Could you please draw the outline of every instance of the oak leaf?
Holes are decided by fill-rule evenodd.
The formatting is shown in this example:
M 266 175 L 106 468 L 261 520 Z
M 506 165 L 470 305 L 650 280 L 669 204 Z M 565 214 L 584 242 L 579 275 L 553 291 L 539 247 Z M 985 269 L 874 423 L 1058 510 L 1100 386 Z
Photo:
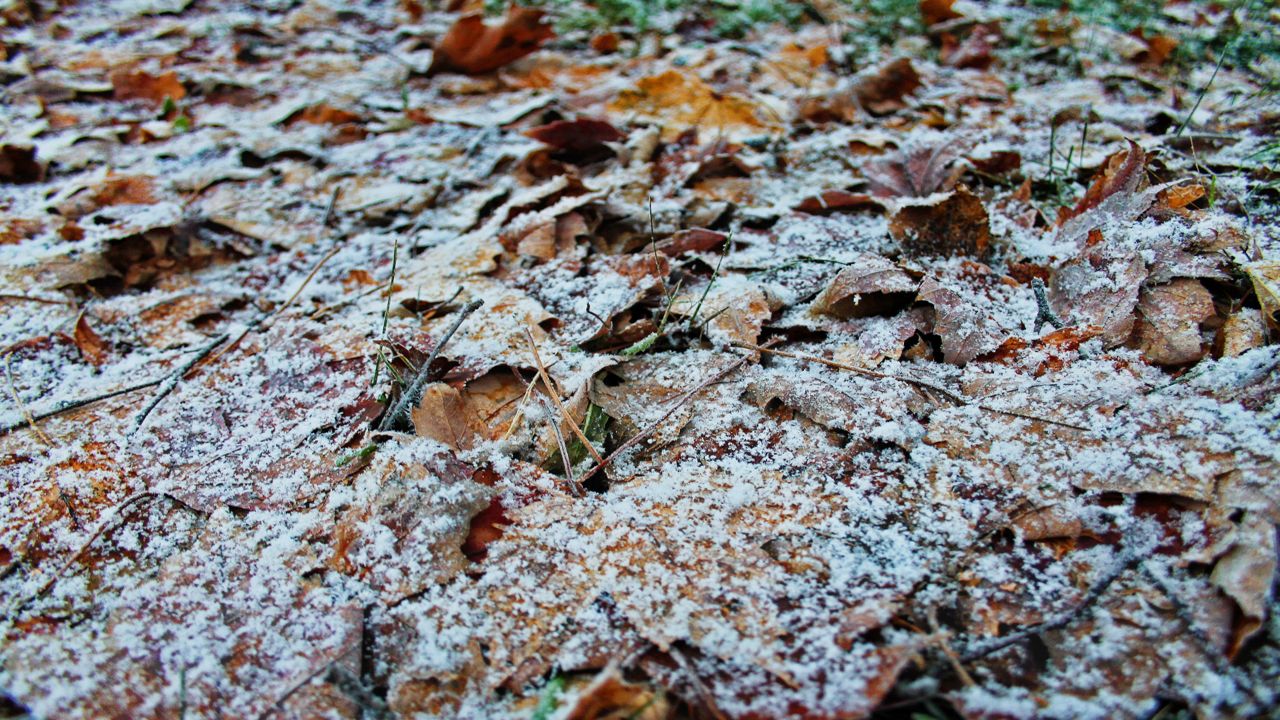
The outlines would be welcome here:
M 775 122 L 764 118 L 760 108 L 742 97 L 718 92 L 697 76 L 674 69 L 656 75 L 639 79 L 636 88 L 622 91 L 608 106 L 610 112 L 626 117 L 638 117 L 663 124 L 662 138 L 668 141 L 674 140 L 687 130 L 694 128 L 711 132 L 721 131 L 727 135 L 742 134 L 752 135 L 775 128 Z
M 519 6 L 512 4 L 502 24 L 496 26 L 485 23 L 482 14 L 468 14 L 457 20 L 435 47 L 432 62 L 427 71 L 428 75 L 444 72 L 454 72 L 471 75 L 477 75 L 490 72 L 535 52 L 544 41 L 555 35 L 551 26 L 542 22 L 544 11 Z

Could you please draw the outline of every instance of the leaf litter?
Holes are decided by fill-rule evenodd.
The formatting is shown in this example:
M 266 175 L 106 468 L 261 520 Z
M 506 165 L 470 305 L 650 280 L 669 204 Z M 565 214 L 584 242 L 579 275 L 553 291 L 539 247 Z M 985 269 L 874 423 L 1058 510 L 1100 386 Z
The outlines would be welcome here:
M 1244 64 L 1245 36 L 1215 47 L 1206 32 L 1260 33 L 1255 9 L 1173 2 L 1128 28 L 1101 4 L 854 3 L 543 3 L 539 6 L 301 3 L 18 3 L 0 13 L 5 102 L 0 150 L 0 342 L 7 392 L 0 414 L 1 709 L 40 717 L 841 718 L 882 717 L 1250 717 L 1276 714 L 1280 643 L 1275 587 L 1280 506 L 1280 380 L 1274 58 Z

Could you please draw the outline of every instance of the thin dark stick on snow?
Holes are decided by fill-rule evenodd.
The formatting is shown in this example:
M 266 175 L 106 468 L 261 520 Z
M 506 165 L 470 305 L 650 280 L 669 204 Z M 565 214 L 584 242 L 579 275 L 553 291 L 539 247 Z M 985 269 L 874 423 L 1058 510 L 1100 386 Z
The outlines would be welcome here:
M 1043 622 L 1006 636 L 972 644 L 960 656 L 960 662 L 967 663 L 981 658 L 1042 633 L 1063 628 L 1088 611 L 1115 581 L 1126 571 L 1141 559 L 1139 554 L 1129 549 L 1123 549 L 1118 563 L 1090 587 L 1080 602 L 1075 606 Z
M 377 429 L 381 431 L 393 430 L 408 413 L 410 407 L 417 404 L 430 374 L 430 366 L 466 318 L 484 303 L 478 299 L 470 302 L 461 308 L 456 319 L 432 350 L 409 385 L 380 422 Z
M 1086 427 L 1065 422 L 992 407 L 988 405 L 971 403 L 969 399 L 932 383 L 904 376 L 882 373 L 868 369 L 842 363 L 813 355 L 768 349 L 762 346 L 734 342 L 733 346 L 752 350 L 756 350 L 790 358 L 815 362 L 839 369 L 857 373 L 871 378 L 895 380 L 916 386 L 926 392 L 936 392 L 957 405 L 974 405 L 983 410 L 1016 418 L 1058 426 L 1080 431 L 1088 431 Z
M 194 369 L 194 367 L 207 357 L 228 338 L 228 334 L 222 334 L 198 352 L 164 380 L 155 396 L 151 401 L 136 418 L 133 427 L 128 434 L 129 438 L 142 428 L 150 414 L 176 387 L 181 380 Z
M 114 516 L 105 522 L 54 572 L 50 575 L 43 585 L 30 596 L 17 604 L 8 612 L 8 616 L 13 616 L 34 601 L 47 593 L 73 564 L 74 565 L 93 544 L 106 533 L 120 527 L 136 512 L 138 504 L 144 500 L 154 500 L 162 497 L 167 498 L 193 512 L 203 516 L 206 514 L 168 493 L 153 491 L 145 491 L 130 496 L 116 506 Z
M 709 690 L 698 675 L 692 665 L 680 650 L 672 646 L 667 653 L 673 658 L 688 677 L 691 684 L 702 703 L 704 710 L 716 720 L 728 720 L 716 704 Z
M 86 398 L 64 402 L 49 410 L 33 414 L 29 418 L 25 418 L 21 421 L 0 428 L 0 435 L 29 426 L 31 420 L 38 421 L 46 419 L 108 399 L 159 385 L 166 379 L 162 378 L 126 387 Z
M 575 479 L 567 446 L 562 432 L 559 427 L 559 422 L 552 418 L 549 423 L 557 442 L 561 460 L 566 476 L 571 488 L 573 488 L 577 496 L 581 497 L 583 494 L 581 486 Z
M 564 406 L 559 397 L 559 393 L 539 355 L 534 338 L 530 330 L 526 327 L 525 334 L 541 379 L 565 423 L 568 425 L 585 448 L 599 464 L 604 464 L 604 459 L 598 453 L 572 416 Z M 566 454 L 563 458 L 566 467 L 571 463 L 569 458 Z
M 1032 287 L 1037 303 L 1037 314 L 1033 330 L 1036 333 L 1046 323 L 1057 329 L 1062 329 L 1064 324 L 1053 311 L 1050 306 L 1043 281 L 1038 277 L 1032 279 Z
M 584 483 L 597 472 L 608 465 L 618 456 L 641 442 L 658 429 L 670 416 L 674 411 L 694 397 L 706 388 L 722 380 L 751 359 L 753 355 L 749 354 L 743 356 L 711 377 L 701 382 L 695 387 L 672 402 L 664 415 L 625 442 L 579 478 L 579 483 Z M 781 340 L 774 338 L 763 345 L 755 348 L 762 351 Z

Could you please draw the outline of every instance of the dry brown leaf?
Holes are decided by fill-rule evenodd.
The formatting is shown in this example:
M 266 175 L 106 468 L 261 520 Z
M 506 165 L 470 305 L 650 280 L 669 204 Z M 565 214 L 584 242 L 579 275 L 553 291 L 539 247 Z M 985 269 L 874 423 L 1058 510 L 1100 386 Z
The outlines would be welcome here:
M 45 169 L 43 164 L 37 161 L 37 152 L 36 148 L 8 144 L 0 145 L 0 181 L 18 184 L 36 182 L 43 179 Z
M 953 9 L 955 0 L 921 0 L 919 4 L 922 18 L 926 26 L 931 26 L 945 21 L 958 19 L 965 16 Z
M 1111 248 L 1095 230 L 1095 235 L 1100 241 L 1086 247 L 1082 255 L 1067 262 L 1054 272 L 1049 288 L 1049 298 L 1054 310 L 1063 321 L 1083 325 L 1096 325 L 1101 327 L 1106 345 L 1112 347 L 1125 343 L 1129 337 L 1135 322 L 1134 311 L 1137 305 L 1140 286 L 1149 274 L 1142 259 L 1134 253 Z
M 935 315 L 933 332 L 941 338 L 945 362 L 961 365 L 998 347 L 1006 334 L 991 321 L 986 311 L 967 301 L 954 291 L 943 287 L 933 277 L 927 277 L 920 286 L 917 296 L 918 301 L 933 304 Z
M 1235 357 L 1249 350 L 1265 345 L 1267 329 L 1261 313 L 1257 308 L 1243 308 L 1228 317 L 1216 335 L 1214 345 L 1215 355 L 1219 357 Z
M 910 303 L 919 284 L 897 265 L 879 255 L 863 254 L 841 270 L 813 301 L 810 307 L 812 312 L 821 313 L 843 318 L 863 317 L 892 314 Z
M 961 155 L 952 142 L 937 142 L 904 149 L 891 156 L 869 162 L 863 168 L 871 193 L 878 197 L 925 197 L 937 192 L 950 190 L 954 187 L 964 169 L 959 162 Z
M 1260 307 L 1266 321 L 1273 329 L 1280 328 L 1280 261 L 1270 260 L 1258 260 L 1244 265 L 1243 269 L 1251 280 Z
M 555 36 L 550 25 L 543 22 L 544 11 L 511 4 L 501 25 L 490 25 L 484 22 L 483 14 L 468 14 L 459 19 L 436 45 L 428 74 L 451 72 L 473 75 L 488 73 L 535 52 L 544 41 Z
M 855 96 L 861 105 L 873 114 L 882 115 L 907 107 L 903 99 L 922 86 L 920 77 L 908 58 L 900 58 L 881 67 L 873 74 L 861 80 L 854 89 Z
M 1200 332 L 1200 324 L 1214 315 L 1213 298 L 1198 279 L 1178 278 L 1168 284 L 1146 289 L 1141 293 L 1137 307 L 1138 317 L 1133 342 L 1151 362 L 1163 365 L 1180 365 L 1194 362 L 1203 357 L 1206 351 Z
M 756 135 L 776 128 L 776 121 L 767 118 L 760 107 L 739 96 L 717 92 L 695 75 L 673 69 L 660 74 L 639 79 L 635 89 L 622 91 L 608 106 L 609 112 L 625 120 L 636 118 L 662 123 L 662 138 L 670 142 L 692 127 L 711 135 L 723 134 L 731 138 L 741 135 Z
M 474 446 L 477 434 L 468 422 L 461 395 L 457 389 L 447 384 L 437 382 L 426 386 L 423 390 L 420 404 L 411 412 L 414 429 L 419 436 L 430 437 L 454 449 L 468 449 Z
M 170 71 L 155 76 L 143 71 L 122 70 L 111 73 L 110 78 L 116 100 L 144 100 L 157 105 L 162 104 L 167 99 L 174 101 L 183 99 L 186 95 L 186 89 L 179 80 L 176 72 Z
M 1107 199 L 1117 195 L 1122 197 L 1134 195 L 1146 184 L 1145 168 L 1147 161 L 1147 154 L 1138 144 L 1130 140 L 1128 150 L 1119 152 L 1109 157 L 1080 201 L 1071 209 L 1060 216 L 1059 223 L 1082 215 L 1102 205 Z
M 89 324 L 85 315 L 81 314 L 76 323 L 74 331 L 74 340 L 82 355 L 87 362 L 95 367 L 103 365 L 109 360 L 110 344 L 101 337 Z
M 990 225 L 986 208 L 979 198 L 962 186 L 946 197 L 927 205 L 915 204 L 903 206 L 890 221 L 890 231 L 902 244 L 907 253 L 913 256 L 936 256 L 949 257 L 964 256 L 981 258 L 986 255 L 991 239 Z
M 1244 615 L 1244 620 L 1232 639 L 1229 655 L 1234 657 L 1243 643 L 1260 630 L 1268 612 L 1277 565 L 1276 528 L 1262 513 L 1247 512 L 1237 527 L 1234 543 L 1229 550 L 1214 566 L 1211 577 L 1212 581 L 1234 600 Z

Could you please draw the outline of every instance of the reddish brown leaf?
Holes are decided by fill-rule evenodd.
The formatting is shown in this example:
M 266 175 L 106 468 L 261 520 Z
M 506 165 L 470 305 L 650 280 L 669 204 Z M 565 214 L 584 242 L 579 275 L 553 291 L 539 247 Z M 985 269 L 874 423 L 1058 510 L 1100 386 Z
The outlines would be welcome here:
M 963 186 L 942 200 L 929 205 L 909 205 L 901 209 L 890 221 L 890 232 L 902 242 L 905 250 L 911 255 L 981 257 L 986 254 L 991 237 L 987 211 L 981 201 Z
M 110 344 L 94 331 L 82 313 L 76 323 L 73 336 L 75 343 L 86 361 L 95 366 L 100 366 L 107 362 L 110 349 Z
M 956 0 L 920 0 L 920 12 L 925 25 L 930 26 L 949 20 L 959 19 L 964 16 L 952 8 Z
M 806 198 L 799 203 L 795 209 L 800 212 L 823 215 L 841 212 L 871 209 L 879 209 L 882 205 L 869 195 L 861 193 L 852 193 L 840 190 L 829 190 L 817 195 Z
M 958 164 L 961 156 L 952 143 L 941 142 L 933 144 L 923 144 L 901 150 L 894 155 L 869 162 L 863 167 L 863 173 L 868 181 L 872 194 L 878 197 L 924 197 L 940 191 L 950 190 L 954 186 L 964 168 Z
M 0 182 L 25 183 L 36 182 L 44 178 L 44 166 L 36 160 L 37 150 L 33 147 L 27 147 L 5 144 L 0 147 Z
M 524 135 L 561 150 L 581 152 L 588 151 L 601 147 L 604 143 L 622 140 L 626 136 L 606 121 L 588 118 L 581 118 L 574 120 L 561 120 L 527 130 Z
M 906 107 L 903 98 L 922 86 L 921 79 L 908 58 L 899 58 L 882 67 L 873 75 L 861 81 L 855 90 L 856 96 L 864 108 L 876 115 L 886 114 Z
M 846 318 L 867 316 L 892 313 L 909 303 L 918 285 L 906 272 L 888 260 L 878 255 L 864 254 L 857 261 L 842 269 L 826 288 L 815 298 L 811 306 L 812 311 Z
M 542 22 L 544 11 L 511 5 L 503 23 L 497 26 L 486 24 L 481 14 L 471 14 L 461 17 L 437 44 L 428 74 L 451 72 L 474 75 L 490 72 L 535 52 L 544 41 L 554 36 L 551 26 Z
M 166 98 L 174 101 L 179 100 L 186 96 L 186 91 L 174 71 L 154 75 L 141 71 L 122 70 L 111 74 L 110 78 L 116 100 L 145 100 L 157 105 L 163 103 Z
M 1130 139 L 1129 149 L 1111 156 L 1077 205 L 1060 218 L 1060 223 L 1068 219 L 1079 216 L 1092 209 L 1097 207 L 1106 199 L 1118 194 L 1131 194 L 1137 191 L 1145 181 L 1145 168 L 1147 157 L 1145 151 Z

